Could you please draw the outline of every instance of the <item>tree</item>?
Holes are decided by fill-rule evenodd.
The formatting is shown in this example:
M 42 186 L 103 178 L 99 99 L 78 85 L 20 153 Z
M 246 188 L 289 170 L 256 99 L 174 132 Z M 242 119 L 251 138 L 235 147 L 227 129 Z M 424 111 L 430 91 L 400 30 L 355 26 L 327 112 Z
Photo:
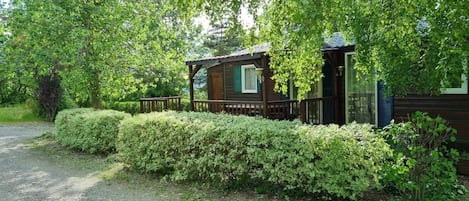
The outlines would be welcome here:
M 241 5 L 247 5 L 257 21 L 259 35 L 261 39 L 271 42 L 272 47 L 268 54 L 271 56 L 271 66 L 274 71 L 277 88 L 286 91 L 287 82 L 290 78 L 299 89 L 298 94 L 302 96 L 311 89 L 311 85 L 321 79 L 321 67 L 324 63 L 320 49 L 327 36 L 334 32 L 341 32 L 346 36 L 348 41 L 354 41 L 357 61 L 356 67 L 360 70 L 362 78 L 374 78 L 374 73 L 380 79 L 385 81 L 388 91 L 396 95 L 405 95 L 411 91 L 419 93 L 434 94 L 439 94 L 442 87 L 447 87 L 455 81 L 462 82 L 457 79 L 461 73 L 468 74 L 467 67 L 469 52 L 469 12 L 466 1 L 420 0 L 413 1 L 397 0 L 356 0 L 352 1 L 336 0 L 306 1 L 282 0 L 238 0 L 226 1 L 204 0 L 193 3 L 178 1 L 178 5 L 190 11 L 208 12 L 212 16 L 239 15 Z
M 7 44 L 8 62 L 12 69 L 21 69 L 29 74 L 26 78 L 31 78 L 50 73 L 52 68 L 57 68 L 62 79 L 64 89 L 78 101 L 85 104 L 89 101 L 94 108 L 102 108 L 102 99 L 125 99 L 126 95 L 134 94 L 138 91 L 145 91 L 151 83 L 142 84 L 143 76 L 155 76 L 154 80 L 170 82 L 180 77 L 184 67 L 183 61 L 189 26 L 188 20 L 181 20 L 178 9 L 172 7 L 169 1 L 146 0 L 142 1 L 121 1 L 117 0 L 103 1 L 98 0 L 72 1 L 49 1 L 15 0 L 9 10 L 7 27 L 12 34 L 12 40 Z M 160 73 L 154 74 L 146 74 L 155 71 Z M 172 78 L 164 77 L 168 75 Z
M 212 28 L 209 32 L 207 37 L 204 41 L 204 45 L 209 48 L 214 56 L 227 55 L 236 51 L 241 50 L 243 40 L 244 30 L 237 19 L 233 20 L 235 22 L 228 21 L 228 18 L 218 22 L 212 23 Z M 228 24 L 233 22 L 233 25 Z

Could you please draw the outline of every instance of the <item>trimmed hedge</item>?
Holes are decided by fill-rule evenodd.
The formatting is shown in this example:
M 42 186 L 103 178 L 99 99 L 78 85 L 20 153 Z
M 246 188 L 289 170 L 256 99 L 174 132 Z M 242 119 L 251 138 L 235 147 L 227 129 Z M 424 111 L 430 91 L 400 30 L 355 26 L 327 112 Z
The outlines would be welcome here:
M 121 111 L 134 115 L 140 113 L 140 103 L 137 101 L 129 101 L 125 102 L 105 102 L 104 105 L 103 105 L 105 109 L 109 109 L 114 110 Z
M 123 120 L 120 125 L 117 147 L 125 163 L 139 170 L 160 173 L 175 181 L 191 180 L 204 181 L 227 186 L 243 184 L 256 184 L 282 188 L 283 190 L 317 194 L 331 198 L 341 198 L 358 199 L 363 192 L 378 184 L 380 166 L 388 156 L 390 149 L 383 138 L 374 134 L 370 125 L 353 124 L 341 127 L 336 125 L 324 126 L 306 126 L 299 122 L 277 121 L 249 117 L 202 113 L 189 113 L 164 112 L 158 113 L 143 114 Z
M 57 130 L 57 134 L 56 138 L 59 143 L 67 147 L 81 150 L 90 153 L 108 153 L 115 152 L 115 147 L 118 131 L 118 126 L 120 121 L 131 116 L 130 114 L 111 110 L 102 110 L 96 111 L 90 108 L 81 108 L 79 109 L 64 110 L 58 113 L 55 123 Z

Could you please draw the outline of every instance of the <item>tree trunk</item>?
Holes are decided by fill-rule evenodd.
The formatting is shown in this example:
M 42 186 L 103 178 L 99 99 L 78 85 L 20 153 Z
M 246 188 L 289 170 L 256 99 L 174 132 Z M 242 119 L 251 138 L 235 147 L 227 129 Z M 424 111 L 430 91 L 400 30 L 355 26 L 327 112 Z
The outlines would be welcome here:
M 91 101 L 93 108 L 97 109 L 101 109 L 103 108 L 102 104 L 102 100 L 100 94 L 100 87 L 101 89 L 100 82 L 100 72 L 96 70 L 92 73 L 90 83 L 90 93 Z

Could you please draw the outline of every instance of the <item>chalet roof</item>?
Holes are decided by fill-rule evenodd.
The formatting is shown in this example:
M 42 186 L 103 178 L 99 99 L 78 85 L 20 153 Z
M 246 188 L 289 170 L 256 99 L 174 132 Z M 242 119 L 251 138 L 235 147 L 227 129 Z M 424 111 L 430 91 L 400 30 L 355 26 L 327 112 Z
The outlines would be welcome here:
M 241 61 L 261 58 L 262 55 L 267 52 L 270 48 L 270 44 L 266 43 L 262 44 L 255 45 L 251 48 L 249 48 L 226 55 L 211 57 L 205 58 L 186 61 L 187 66 L 188 65 L 212 65 L 216 63 L 224 63 L 236 61 Z
M 262 44 L 258 44 L 246 49 L 232 53 L 228 55 L 225 55 L 205 58 L 186 61 L 186 65 L 199 65 L 212 66 L 216 64 L 247 60 L 258 59 L 262 57 L 271 47 L 270 43 L 264 43 Z M 332 34 L 330 38 L 328 38 L 328 42 L 323 44 L 322 51 L 324 52 L 337 50 L 341 48 L 346 46 L 344 37 L 338 32 Z

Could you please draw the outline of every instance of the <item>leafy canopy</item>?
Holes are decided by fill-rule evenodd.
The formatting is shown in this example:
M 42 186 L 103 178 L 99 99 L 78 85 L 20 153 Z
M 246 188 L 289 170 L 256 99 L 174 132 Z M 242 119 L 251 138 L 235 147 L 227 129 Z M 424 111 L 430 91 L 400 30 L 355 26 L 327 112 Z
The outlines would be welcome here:
M 469 12 L 466 1 L 418 0 L 413 1 L 401 0 L 322 0 L 318 1 L 302 0 L 234 0 L 228 1 L 208 0 L 186 1 L 175 1 L 178 6 L 185 9 L 189 13 L 205 11 L 213 17 L 229 15 L 239 15 L 242 6 L 246 6 L 255 17 L 258 26 L 253 33 L 257 34 L 262 41 L 268 41 L 273 45 L 269 53 L 271 57 L 271 66 L 275 73 L 274 78 L 277 84 L 277 88 L 286 93 L 287 82 L 290 78 L 299 89 L 299 97 L 303 96 L 306 92 L 311 90 L 311 84 L 319 81 L 322 77 L 321 68 L 324 62 L 322 57 L 321 48 L 326 38 L 335 32 L 340 32 L 345 35 L 348 41 L 354 41 L 357 61 L 356 68 L 361 72 L 360 77 L 364 79 L 374 79 L 376 74 L 377 78 L 385 81 L 388 91 L 396 95 L 404 95 L 411 92 L 434 94 L 439 94 L 442 87 L 448 87 L 453 83 L 461 83 L 460 75 L 467 72 L 467 59 L 469 55 Z
M 184 60 L 188 40 L 191 36 L 188 32 L 192 27 L 188 18 L 180 17 L 181 11 L 172 5 L 169 0 L 158 1 L 154 0 L 130 1 L 113 0 L 105 1 L 98 0 L 72 1 L 57 1 L 13 0 L 11 6 L 1 8 L 8 18 L 6 29 L 12 34 L 6 45 L 7 60 L 6 65 L 14 71 L 20 69 L 24 74 L 23 79 L 28 80 L 34 87 L 34 79 L 37 75 L 48 74 L 52 71 L 58 71 L 63 79 L 63 85 L 70 94 L 79 102 L 91 102 L 94 107 L 100 107 L 102 98 L 111 99 L 121 99 L 156 85 L 162 85 L 181 78 L 184 68 Z M 181 89 L 184 81 L 179 81 L 177 88 Z M 150 76 L 154 80 L 142 80 Z

